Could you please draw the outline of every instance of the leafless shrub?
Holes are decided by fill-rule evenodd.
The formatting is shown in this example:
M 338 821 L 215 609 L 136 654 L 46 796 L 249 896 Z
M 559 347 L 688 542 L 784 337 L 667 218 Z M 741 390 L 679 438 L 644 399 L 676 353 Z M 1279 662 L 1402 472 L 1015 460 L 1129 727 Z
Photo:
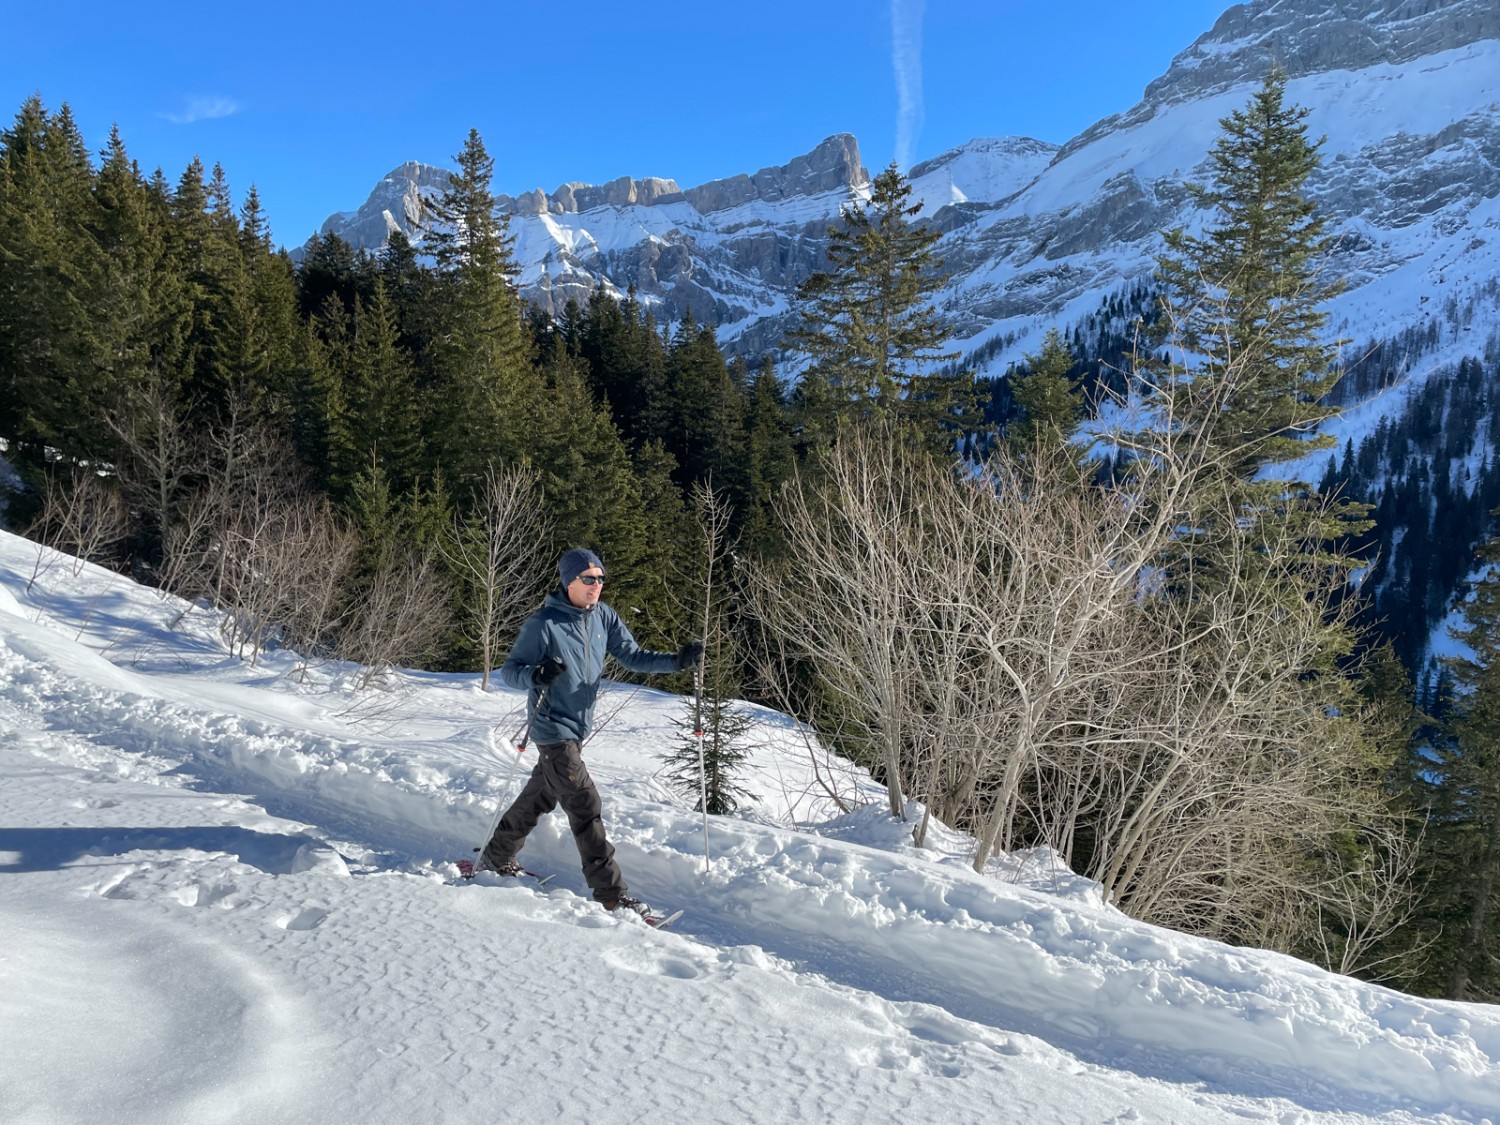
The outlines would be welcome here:
M 86 561 L 107 565 L 116 560 L 118 548 L 127 536 L 129 528 L 127 513 L 119 492 L 93 469 L 86 466 L 73 466 L 64 479 L 58 472 L 48 473 L 43 487 L 42 506 L 29 530 L 30 536 L 41 544 L 72 557 L 71 570 L 74 577 L 79 576 Z M 44 570 L 44 552 L 39 551 L 37 563 L 27 585 L 28 591 Z
M 344 618 L 348 582 L 358 561 L 360 546 L 359 536 L 347 521 L 335 516 L 324 497 L 310 502 L 311 511 L 306 512 L 307 533 L 301 540 L 306 549 L 303 565 L 292 573 L 288 605 L 288 623 L 295 644 L 304 657 L 298 676 L 304 679 L 310 659 L 331 651 L 330 644 Z
M 362 689 L 375 683 L 391 668 L 413 664 L 434 650 L 448 628 L 451 620 L 446 591 L 434 551 L 383 559 L 355 601 L 340 635 L 338 655 L 365 666 L 358 685 Z
M 358 556 L 358 539 L 350 528 L 334 515 L 325 497 L 302 493 L 236 511 L 220 528 L 221 582 L 219 593 L 222 607 L 228 610 L 226 621 L 240 656 L 255 663 L 260 652 L 274 638 L 281 638 L 300 648 L 305 660 L 321 652 L 325 638 L 338 624 L 343 585 Z
M 931 463 L 889 431 L 846 432 L 817 474 L 794 481 L 778 502 L 788 557 L 749 568 L 752 607 L 769 637 L 770 664 L 813 671 L 799 714 L 884 778 L 893 815 L 903 815 L 907 796 L 977 836 L 976 870 L 1002 849 L 1049 844 L 1134 915 L 1192 931 L 1290 950 L 1333 914 L 1347 921 L 1338 963 L 1352 964 L 1400 919 L 1411 855 L 1398 846 L 1400 830 L 1368 765 L 1368 745 L 1349 680 L 1330 666 L 1329 647 L 1353 606 L 1337 597 L 1349 565 L 1309 539 L 1325 512 L 1240 533 L 1251 522 L 1202 438 L 1168 423 L 1125 473 L 1101 486 L 1065 451 L 1000 454 L 983 474 Z M 1175 567 L 1200 526 L 1218 528 L 1213 550 L 1215 584 L 1184 590 Z M 1385 866 L 1340 866 L 1354 825 Z
M 155 380 L 129 394 L 124 411 L 107 419 L 121 450 L 116 468 L 127 503 L 142 525 L 146 537 L 153 537 L 160 546 L 170 539 L 178 543 L 193 538 L 175 526 L 200 476 L 205 456 L 204 437 L 191 429 L 175 396 L 161 380 Z M 162 592 L 180 592 L 176 583 L 182 574 L 157 572 L 156 581 Z

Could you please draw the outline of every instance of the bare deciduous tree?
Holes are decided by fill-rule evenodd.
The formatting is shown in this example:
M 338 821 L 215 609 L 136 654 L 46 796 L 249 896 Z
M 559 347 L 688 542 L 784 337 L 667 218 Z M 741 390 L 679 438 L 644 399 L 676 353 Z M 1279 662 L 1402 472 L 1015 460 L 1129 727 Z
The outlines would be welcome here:
M 134 391 L 128 398 L 126 412 L 108 419 L 109 427 L 119 441 L 121 452 L 116 467 L 128 504 L 144 526 L 146 537 L 154 537 L 159 549 L 164 552 L 167 541 L 192 540 L 176 526 L 201 471 L 205 453 L 204 438 L 191 432 L 181 407 L 169 389 L 158 379 Z M 178 581 L 185 576 L 178 572 L 167 572 L 159 561 L 147 560 L 147 565 L 155 566 L 157 583 L 162 592 L 179 592 Z M 178 553 L 175 560 L 180 564 L 184 557 Z
M 548 530 L 541 499 L 538 473 L 527 465 L 501 469 L 491 466 L 487 468 L 475 510 L 456 521 L 454 540 L 443 545 L 444 558 L 463 584 L 469 609 L 463 634 L 479 648 L 482 666 L 482 688 L 488 691 L 490 675 L 507 638 L 513 636 L 532 609 L 535 596 L 545 580 L 541 552 Z

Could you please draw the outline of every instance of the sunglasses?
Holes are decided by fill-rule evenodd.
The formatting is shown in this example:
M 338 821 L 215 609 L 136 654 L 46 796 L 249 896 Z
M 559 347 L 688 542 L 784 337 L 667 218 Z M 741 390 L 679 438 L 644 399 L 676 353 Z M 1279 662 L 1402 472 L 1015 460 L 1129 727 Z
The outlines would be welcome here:
M 601 575 L 585 575 L 578 575 L 578 580 L 588 586 L 602 585 L 605 581 L 605 576 Z

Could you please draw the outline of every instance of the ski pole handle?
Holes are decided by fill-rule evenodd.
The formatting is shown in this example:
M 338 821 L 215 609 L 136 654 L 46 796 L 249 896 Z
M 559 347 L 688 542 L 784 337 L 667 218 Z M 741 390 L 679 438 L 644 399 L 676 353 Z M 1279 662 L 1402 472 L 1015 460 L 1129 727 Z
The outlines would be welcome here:
M 514 741 L 516 746 L 517 753 L 521 755 L 525 752 L 536 713 L 540 710 L 550 691 L 550 685 L 540 692 L 535 705 L 521 730 Z

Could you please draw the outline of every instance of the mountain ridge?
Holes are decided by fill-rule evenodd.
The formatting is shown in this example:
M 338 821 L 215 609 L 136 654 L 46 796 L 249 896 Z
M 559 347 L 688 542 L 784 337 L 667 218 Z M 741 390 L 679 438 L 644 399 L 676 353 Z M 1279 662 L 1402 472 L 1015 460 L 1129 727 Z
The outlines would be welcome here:
M 1425 309 L 1403 309 L 1403 292 L 1446 298 L 1458 286 L 1500 276 L 1500 12 L 1477 0 L 1258 0 L 1229 8 L 1150 85 L 1136 107 L 1100 120 L 1061 146 L 1022 137 L 978 138 L 912 166 L 909 175 L 925 221 L 941 231 L 945 281 L 935 300 L 963 353 L 985 355 L 979 374 L 996 376 L 1037 346 L 1046 327 L 1071 328 L 1121 288 L 1150 275 L 1163 230 L 1198 222 L 1184 183 L 1202 180 L 1220 119 L 1243 104 L 1273 64 L 1288 70 L 1288 100 L 1309 107 L 1312 136 L 1326 135 L 1322 168 L 1311 183 L 1339 247 L 1329 267 L 1349 275 L 1350 289 L 1332 310 L 1335 332 L 1347 339 L 1421 319 Z M 498 196 L 498 207 L 511 214 L 524 295 L 555 316 L 599 287 L 618 294 L 631 287 L 662 323 L 690 315 L 718 327 L 721 343 L 745 356 L 777 355 L 798 283 L 826 264 L 823 236 L 844 205 L 865 195 L 869 179 L 852 134 L 836 134 L 786 163 L 680 190 L 672 179 L 622 177 L 600 186 L 566 182 L 555 191 Z M 426 201 L 443 189 L 442 170 L 408 163 L 390 173 L 358 212 L 333 216 L 322 229 L 370 250 L 398 227 L 419 241 Z

